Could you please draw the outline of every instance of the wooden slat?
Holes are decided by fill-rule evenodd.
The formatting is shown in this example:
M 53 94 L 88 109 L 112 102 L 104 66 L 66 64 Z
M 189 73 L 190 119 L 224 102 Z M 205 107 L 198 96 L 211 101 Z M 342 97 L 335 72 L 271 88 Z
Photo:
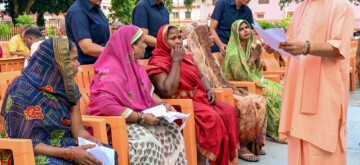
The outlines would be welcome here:
M 23 69 L 24 67 L 25 58 L 23 57 L 17 57 L 13 58 L 1 58 L 0 61 L 0 72 L 2 72 L 17 71 Z

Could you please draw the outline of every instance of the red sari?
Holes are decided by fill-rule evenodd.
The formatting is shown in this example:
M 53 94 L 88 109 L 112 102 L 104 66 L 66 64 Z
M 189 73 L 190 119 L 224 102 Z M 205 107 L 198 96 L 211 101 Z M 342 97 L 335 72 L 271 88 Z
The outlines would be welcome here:
M 238 132 L 237 121 L 237 110 L 232 106 L 218 100 L 217 100 L 215 105 L 211 105 L 206 96 L 206 89 L 201 80 L 199 71 L 195 65 L 194 60 L 191 54 L 186 54 L 181 64 L 180 71 L 180 83 L 176 94 L 172 98 L 192 99 L 194 108 L 198 149 L 200 152 L 210 160 L 211 164 L 225 165 L 230 163 L 237 163 Z M 167 34 L 168 25 L 164 25 L 159 31 L 157 35 L 157 44 L 149 61 L 148 71 L 149 77 L 164 72 L 169 73 L 171 69 L 172 59 L 170 54 L 171 50 L 169 49 L 164 41 Z

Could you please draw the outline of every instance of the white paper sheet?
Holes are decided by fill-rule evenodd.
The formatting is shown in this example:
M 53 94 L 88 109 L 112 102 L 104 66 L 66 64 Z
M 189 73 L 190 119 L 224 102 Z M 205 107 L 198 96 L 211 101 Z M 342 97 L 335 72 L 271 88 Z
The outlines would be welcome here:
M 277 51 L 286 56 L 289 56 L 298 59 L 298 57 L 291 54 L 287 52 L 282 49 L 278 48 L 280 43 L 283 42 L 287 41 L 287 39 L 284 30 L 280 28 L 274 28 L 263 30 L 261 27 L 254 25 L 253 26 L 255 30 L 262 39 L 272 48 Z
M 102 162 L 103 165 L 115 165 L 115 150 L 113 149 L 102 146 L 100 146 L 96 145 L 96 147 L 89 149 L 87 149 L 87 152 L 91 155 L 98 160 Z M 96 144 L 92 142 L 85 139 L 81 137 L 78 137 L 79 146 L 90 144 Z
M 185 114 L 178 112 L 168 112 L 166 111 L 166 107 L 163 105 L 159 105 L 150 108 L 143 111 L 143 113 L 150 113 L 154 115 L 155 117 L 164 119 L 170 123 L 174 121 L 174 120 L 181 119 L 185 119 L 179 129 L 182 130 L 185 126 L 187 118 L 191 115 L 189 114 Z

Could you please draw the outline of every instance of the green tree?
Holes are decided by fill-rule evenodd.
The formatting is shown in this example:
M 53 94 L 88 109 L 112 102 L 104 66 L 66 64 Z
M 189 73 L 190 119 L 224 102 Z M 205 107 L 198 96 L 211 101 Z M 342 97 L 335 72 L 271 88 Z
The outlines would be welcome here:
M 184 4 L 187 9 L 190 10 L 192 9 L 192 4 L 196 2 L 197 1 L 205 2 L 207 0 L 184 0 Z
M 109 15 L 110 19 L 112 22 L 118 20 L 119 20 L 125 24 L 130 24 L 131 22 L 132 16 L 132 12 L 136 4 L 139 0 L 112 0 L 111 3 L 112 7 L 111 5 L 110 11 L 112 13 Z
M 16 23 L 16 19 L 20 14 L 25 12 L 25 13 L 29 14 L 30 12 L 34 13 L 38 13 L 40 16 L 44 14 L 46 12 L 55 13 L 57 14 L 61 12 L 66 12 L 67 10 L 72 4 L 75 0 L 3 0 L 3 1 L 6 5 L 6 11 L 9 12 L 14 24 Z M 39 20 L 38 18 L 38 24 L 42 25 L 44 24 L 41 16 Z
M 110 22 L 114 22 L 118 20 L 126 24 L 130 24 L 132 20 L 132 12 L 135 6 L 140 0 L 112 0 L 111 3 L 110 13 L 109 18 L 110 16 Z M 165 5 L 171 14 L 172 11 L 173 5 L 173 0 L 166 0 Z
M 16 19 L 20 14 L 26 12 L 24 13 L 29 13 L 31 6 L 34 4 L 35 0 L 4 0 L 6 11 L 8 11 L 10 15 L 12 18 L 14 24 L 16 23 Z
M 32 6 L 30 10 L 32 13 L 36 13 L 38 14 L 37 21 L 37 25 L 41 27 L 45 26 L 45 23 L 43 17 L 45 12 L 47 12 L 57 14 L 64 12 L 66 12 L 71 5 L 76 1 L 74 0 L 36 0 L 34 4 Z

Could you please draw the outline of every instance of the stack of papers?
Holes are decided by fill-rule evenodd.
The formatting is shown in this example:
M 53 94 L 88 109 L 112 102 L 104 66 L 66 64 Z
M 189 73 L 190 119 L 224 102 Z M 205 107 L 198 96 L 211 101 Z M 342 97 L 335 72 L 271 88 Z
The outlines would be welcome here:
M 96 147 L 89 149 L 87 149 L 87 152 L 102 163 L 104 165 L 115 165 L 115 150 L 113 149 L 102 146 L 100 146 L 96 145 Z M 92 142 L 85 139 L 81 137 L 78 137 L 79 146 L 90 144 L 96 144 Z
M 273 28 L 265 30 L 264 30 L 259 26 L 253 24 L 253 26 L 258 35 L 264 40 L 266 44 L 267 44 L 273 49 L 277 51 L 286 56 L 288 56 L 299 59 L 298 58 L 298 57 L 291 54 L 279 48 L 279 44 L 282 42 L 288 41 L 287 40 L 284 30 L 280 28 Z
M 171 123 L 176 120 L 179 119 L 186 119 L 180 127 L 180 131 L 185 126 L 186 120 L 189 116 L 191 114 L 185 114 L 177 112 L 168 112 L 166 111 L 166 107 L 163 105 L 157 105 L 159 106 L 152 107 L 143 111 L 142 113 L 149 113 L 153 115 L 158 118 L 161 118 Z

